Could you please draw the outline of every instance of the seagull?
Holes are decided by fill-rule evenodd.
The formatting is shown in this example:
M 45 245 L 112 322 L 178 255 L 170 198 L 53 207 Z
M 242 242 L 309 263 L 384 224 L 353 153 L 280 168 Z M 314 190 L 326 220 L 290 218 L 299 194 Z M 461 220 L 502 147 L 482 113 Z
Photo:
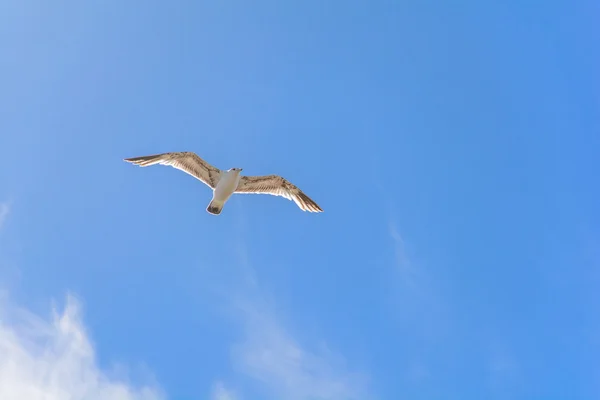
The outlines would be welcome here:
M 213 190 L 213 197 L 206 210 L 209 214 L 219 215 L 228 199 L 235 193 L 249 194 L 258 193 L 280 196 L 294 201 L 302 211 L 319 212 L 323 211 L 317 204 L 297 187 L 279 175 L 253 176 L 240 176 L 241 168 L 231 168 L 227 171 L 223 171 L 208 163 L 193 152 L 170 152 L 124 159 L 124 161 L 143 167 L 159 164 L 171 166 L 197 178 Z

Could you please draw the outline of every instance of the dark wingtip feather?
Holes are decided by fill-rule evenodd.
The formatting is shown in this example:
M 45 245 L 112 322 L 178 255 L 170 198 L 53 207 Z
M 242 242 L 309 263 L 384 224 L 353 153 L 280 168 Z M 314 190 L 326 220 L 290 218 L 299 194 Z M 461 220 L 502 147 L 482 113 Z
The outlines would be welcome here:
M 125 158 L 124 161 L 132 163 L 137 165 L 144 166 L 149 162 L 155 160 L 156 158 L 161 156 L 161 154 L 154 154 L 156 155 L 141 156 L 139 157 Z
M 320 206 L 305 194 L 301 191 L 300 190 L 298 196 L 305 208 L 307 210 L 311 212 L 323 212 L 323 211 Z

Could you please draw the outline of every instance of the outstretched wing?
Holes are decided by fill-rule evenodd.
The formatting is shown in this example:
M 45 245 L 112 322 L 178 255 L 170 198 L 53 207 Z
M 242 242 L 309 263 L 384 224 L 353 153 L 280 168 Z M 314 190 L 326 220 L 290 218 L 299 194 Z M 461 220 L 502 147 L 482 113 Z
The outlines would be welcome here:
M 242 176 L 235 193 L 261 193 L 284 197 L 295 202 L 303 211 L 316 212 L 324 211 L 311 199 L 297 187 L 285 179 L 280 176 L 274 175 L 266 176 Z
M 202 159 L 196 154 L 192 152 L 172 152 L 153 155 L 130 158 L 123 160 L 143 167 L 159 164 L 171 166 L 189 174 L 198 179 L 210 187 L 214 189 L 220 178 L 221 172 L 219 169 L 211 165 Z

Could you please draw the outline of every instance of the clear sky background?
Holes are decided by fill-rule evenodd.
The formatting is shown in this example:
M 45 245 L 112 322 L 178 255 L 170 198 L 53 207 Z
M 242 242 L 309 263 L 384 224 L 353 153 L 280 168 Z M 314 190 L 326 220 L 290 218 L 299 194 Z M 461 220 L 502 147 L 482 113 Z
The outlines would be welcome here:
M 303 1 L 59 2 L 7 0 L 0 3 L 0 344 L 0 399 L 64 399 L 67 392 L 79 399 L 302 399 L 596 399 L 600 397 L 600 193 L 598 186 L 600 139 L 600 7 L 598 1 Z M 159 166 L 144 169 L 122 162 L 123 158 L 170 151 L 193 151 L 220 168 L 242 167 L 246 175 L 280 174 L 300 187 L 326 211 L 321 214 L 306 214 L 286 199 L 259 195 L 232 197 L 218 218 L 204 211 L 212 195 L 206 186 L 174 168 Z

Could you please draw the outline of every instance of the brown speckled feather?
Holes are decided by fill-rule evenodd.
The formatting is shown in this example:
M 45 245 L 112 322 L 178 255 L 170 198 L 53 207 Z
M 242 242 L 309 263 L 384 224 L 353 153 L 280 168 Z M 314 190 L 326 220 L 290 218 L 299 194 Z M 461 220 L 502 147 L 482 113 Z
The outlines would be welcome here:
M 123 160 L 143 167 L 159 164 L 171 166 L 195 177 L 213 189 L 216 187 L 221 175 L 221 171 L 217 168 L 211 165 L 205 161 L 196 154 L 192 152 L 172 152 L 153 155 L 130 158 Z
M 280 176 L 274 175 L 266 176 L 242 176 L 235 193 L 261 193 L 284 197 L 295 202 L 302 211 L 317 212 L 324 211 L 310 198 L 296 186 Z

